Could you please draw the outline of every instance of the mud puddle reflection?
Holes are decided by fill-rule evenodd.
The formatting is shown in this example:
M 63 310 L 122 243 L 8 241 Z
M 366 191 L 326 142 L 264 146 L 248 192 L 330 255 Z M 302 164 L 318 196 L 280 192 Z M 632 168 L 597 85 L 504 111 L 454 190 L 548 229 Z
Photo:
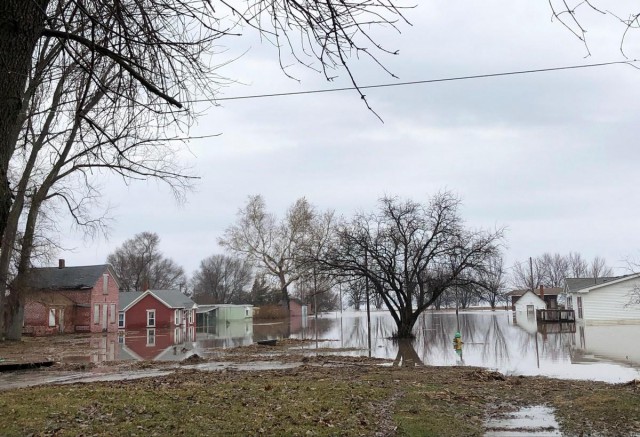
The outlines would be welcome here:
M 557 423 L 553 409 L 545 406 L 531 406 L 522 408 L 517 411 L 498 415 L 487 421 L 485 437 L 505 437 L 509 436 L 518 437 L 530 436 L 535 437 L 558 436 L 562 436 L 559 430 L 559 424 Z

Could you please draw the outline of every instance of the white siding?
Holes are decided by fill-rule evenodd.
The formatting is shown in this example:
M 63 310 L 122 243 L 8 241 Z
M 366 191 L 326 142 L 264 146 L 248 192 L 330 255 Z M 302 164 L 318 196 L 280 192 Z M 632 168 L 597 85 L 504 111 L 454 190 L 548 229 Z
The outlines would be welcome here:
M 536 295 L 530 292 L 527 292 L 521 297 L 517 301 L 515 305 L 515 310 L 518 312 L 527 312 L 527 305 L 533 305 L 535 309 L 546 309 L 546 304 Z
M 583 316 L 583 320 L 588 322 L 592 321 L 609 322 L 635 322 L 640 323 L 640 305 L 627 306 L 630 300 L 630 294 L 631 290 L 634 285 L 640 285 L 640 279 L 636 278 L 629 280 L 596 288 L 586 293 L 573 293 L 569 295 L 573 297 L 573 307 L 576 312 L 576 318 L 578 318 L 577 303 L 577 296 L 582 296 Z

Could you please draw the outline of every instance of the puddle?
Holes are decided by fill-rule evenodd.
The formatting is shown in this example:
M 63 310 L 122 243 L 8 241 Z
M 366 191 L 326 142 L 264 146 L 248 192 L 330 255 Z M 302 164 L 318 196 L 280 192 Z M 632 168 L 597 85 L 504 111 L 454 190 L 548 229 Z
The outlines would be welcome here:
M 288 363 L 273 361 L 256 361 L 252 362 L 241 363 L 225 362 L 213 362 L 182 366 L 182 368 L 190 369 L 194 369 L 206 371 L 219 371 L 227 369 L 233 370 L 246 371 L 282 370 L 295 368 L 301 366 L 302 362 L 288 362 Z
M 518 411 L 507 413 L 491 418 L 485 425 L 486 430 L 485 437 L 505 437 L 509 436 L 518 437 L 530 436 L 535 437 L 558 436 L 562 436 L 559 430 L 559 424 L 557 423 L 553 409 L 545 406 L 531 406 L 522 408 Z
M 28 371 L 10 372 L 0 375 L 0 390 L 5 390 L 49 384 L 61 384 L 86 383 L 104 381 L 118 381 L 163 376 L 170 374 L 174 370 L 137 370 L 133 371 L 124 371 L 108 373 L 76 372 L 54 371 Z
M 0 373 L 0 391 L 49 384 L 64 384 L 118 381 L 164 376 L 174 372 L 176 367 L 169 369 L 153 369 L 118 371 L 111 372 L 106 368 L 94 371 L 81 372 L 73 371 L 48 371 L 30 370 Z M 208 371 L 236 370 L 241 371 L 258 371 L 291 369 L 301 366 L 301 362 L 256 361 L 252 362 L 210 362 L 192 365 L 185 365 L 180 368 Z

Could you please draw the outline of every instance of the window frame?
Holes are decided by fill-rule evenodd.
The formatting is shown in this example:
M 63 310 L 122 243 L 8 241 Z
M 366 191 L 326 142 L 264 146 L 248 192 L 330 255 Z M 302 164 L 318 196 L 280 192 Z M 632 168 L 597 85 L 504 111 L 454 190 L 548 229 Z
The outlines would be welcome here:
M 154 309 L 148 309 L 147 311 L 146 309 L 147 319 L 147 327 L 150 328 L 155 328 L 156 326 L 156 310 Z M 153 324 L 150 323 L 152 320 Z

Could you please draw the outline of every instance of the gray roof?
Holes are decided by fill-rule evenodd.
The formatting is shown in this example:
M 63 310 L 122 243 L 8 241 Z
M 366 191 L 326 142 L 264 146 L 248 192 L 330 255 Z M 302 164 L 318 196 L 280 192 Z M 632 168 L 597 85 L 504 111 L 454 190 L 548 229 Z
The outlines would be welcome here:
M 125 308 L 129 305 L 135 300 L 141 296 L 144 292 L 137 291 L 133 291 L 131 292 L 119 292 L 119 306 L 120 310 L 124 309 Z
M 609 282 L 622 278 L 629 275 L 625 275 L 621 276 L 611 277 L 589 278 L 565 278 L 566 288 L 568 292 L 574 292 L 583 289 Z
M 172 308 L 180 308 L 191 309 L 197 306 L 189 297 L 182 293 L 178 290 L 147 290 Z
M 30 287 L 37 289 L 90 289 L 94 287 L 98 280 L 110 267 L 107 263 L 102 265 L 82 266 L 58 268 L 57 267 L 35 268 L 31 269 L 30 274 Z

